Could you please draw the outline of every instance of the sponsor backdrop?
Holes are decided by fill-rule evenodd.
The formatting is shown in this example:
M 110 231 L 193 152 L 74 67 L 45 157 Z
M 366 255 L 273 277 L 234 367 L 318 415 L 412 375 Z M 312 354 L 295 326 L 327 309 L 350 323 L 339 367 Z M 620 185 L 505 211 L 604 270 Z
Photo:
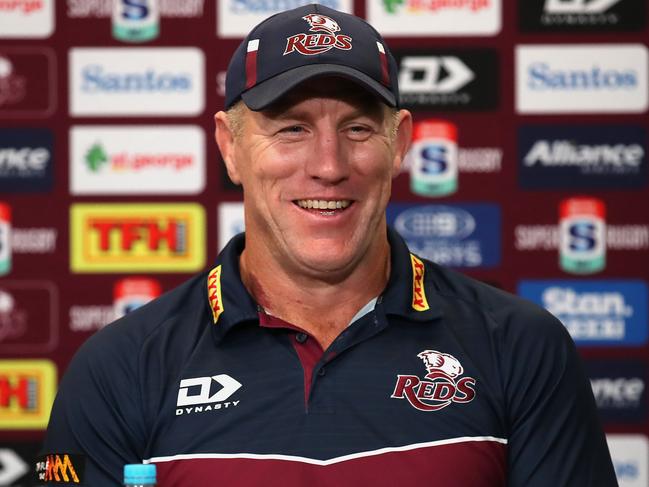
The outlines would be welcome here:
M 647 0 L 323 0 L 326 5 L 365 17 L 388 38 L 398 63 L 403 106 L 415 113 L 415 144 L 396 183 L 387 218 L 418 254 L 530 299 L 554 313 L 572 334 L 589 373 L 622 487 L 649 485 L 647 382 L 649 362 L 648 283 L 649 279 L 648 80 Z M 230 236 L 244 229 L 240 191 L 227 179 L 213 139 L 212 115 L 222 107 L 226 65 L 231 54 L 252 25 L 281 7 L 299 6 L 307 1 L 213 0 L 16 0 L 0 3 L 0 485 L 23 485 L 42 435 L 58 381 L 79 344 L 104 325 L 166 291 L 208 265 Z

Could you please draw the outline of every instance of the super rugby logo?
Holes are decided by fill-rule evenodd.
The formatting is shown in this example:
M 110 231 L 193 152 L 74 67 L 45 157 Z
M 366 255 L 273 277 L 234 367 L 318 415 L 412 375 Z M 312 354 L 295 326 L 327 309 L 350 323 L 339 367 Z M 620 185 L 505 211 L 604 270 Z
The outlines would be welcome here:
M 475 388 L 476 380 L 471 377 L 460 377 L 465 370 L 457 359 L 451 355 L 433 350 L 424 350 L 416 356 L 424 361 L 428 373 L 423 380 L 413 375 L 398 375 L 394 391 L 390 398 L 407 399 L 412 406 L 421 411 L 437 411 L 453 403 L 467 403 L 473 400 L 475 396 Z
M 352 50 L 352 39 L 349 35 L 335 33 L 341 30 L 337 22 L 329 17 L 318 14 L 310 14 L 301 18 L 310 24 L 309 32 L 317 32 L 314 34 L 300 33 L 287 38 L 287 42 L 284 53 L 286 55 L 296 51 L 301 54 L 306 55 L 311 55 L 320 54 L 328 51 L 333 48 L 344 50 Z

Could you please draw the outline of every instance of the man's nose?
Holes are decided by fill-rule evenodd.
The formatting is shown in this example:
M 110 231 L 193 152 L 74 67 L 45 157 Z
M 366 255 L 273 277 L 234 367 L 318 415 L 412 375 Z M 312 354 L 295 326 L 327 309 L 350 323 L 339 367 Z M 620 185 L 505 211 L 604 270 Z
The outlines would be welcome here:
M 350 167 L 344 144 L 336 130 L 332 130 L 334 129 L 321 132 L 317 135 L 313 149 L 313 154 L 309 157 L 306 169 L 308 176 L 329 184 L 336 184 L 341 182 L 348 178 L 350 174 Z

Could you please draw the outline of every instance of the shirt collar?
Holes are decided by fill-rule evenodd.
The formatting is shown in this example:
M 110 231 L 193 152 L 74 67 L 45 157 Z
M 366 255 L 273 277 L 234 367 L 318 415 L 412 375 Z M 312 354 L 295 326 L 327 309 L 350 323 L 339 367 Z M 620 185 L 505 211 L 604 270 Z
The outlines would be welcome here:
M 422 260 L 410 252 L 404 240 L 396 231 L 388 227 L 388 239 L 391 250 L 391 264 L 390 277 L 386 287 L 379 300 L 386 315 L 400 316 L 412 321 L 421 322 L 432 320 L 442 316 L 441 304 L 438 300 L 433 282 L 433 264 Z
M 432 265 L 411 254 L 403 239 L 393 229 L 388 229 L 388 238 L 391 250 L 391 268 L 389 280 L 385 289 L 378 299 L 377 303 L 386 315 L 400 316 L 412 321 L 419 322 L 429 321 L 442 316 L 440 304 L 436 299 L 432 276 Z M 233 327 L 240 323 L 258 320 L 259 307 L 242 283 L 239 266 L 239 257 L 245 246 L 245 234 L 241 233 L 232 238 L 218 256 L 214 268 L 209 272 L 206 284 L 206 304 L 214 332 L 217 338 L 221 338 Z

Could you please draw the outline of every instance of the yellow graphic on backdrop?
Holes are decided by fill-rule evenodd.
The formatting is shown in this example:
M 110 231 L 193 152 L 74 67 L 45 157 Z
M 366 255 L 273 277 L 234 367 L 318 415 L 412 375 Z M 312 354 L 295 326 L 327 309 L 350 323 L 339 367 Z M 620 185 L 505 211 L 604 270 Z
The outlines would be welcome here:
M 71 268 L 72 272 L 193 272 L 203 268 L 205 259 L 205 219 L 204 210 L 200 205 L 192 203 L 161 203 L 157 204 L 80 204 L 72 205 L 70 213 Z
M 51 360 L 17 360 L 0 360 L 0 429 L 44 429 L 47 425 L 57 386 L 57 371 L 56 366 Z

